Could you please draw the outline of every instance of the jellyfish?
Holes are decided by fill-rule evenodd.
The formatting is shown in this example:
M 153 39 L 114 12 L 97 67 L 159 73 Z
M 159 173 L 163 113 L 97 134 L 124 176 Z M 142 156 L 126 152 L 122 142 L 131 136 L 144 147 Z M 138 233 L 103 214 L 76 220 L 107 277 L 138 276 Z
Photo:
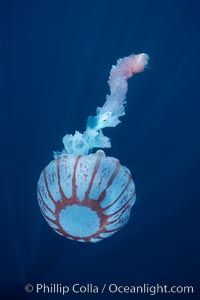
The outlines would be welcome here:
M 96 109 L 96 116 L 89 116 L 87 120 L 86 130 L 82 133 L 76 130 L 74 135 L 70 134 L 66 134 L 62 139 L 64 147 L 61 152 L 54 152 L 54 160 L 47 165 L 42 172 L 39 178 L 37 186 L 37 197 L 42 214 L 47 222 L 55 232 L 69 239 L 82 242 L 91 242 L 95 243 L 111 236 L 126 225 L 129 219 L 131 210 L 135 202 L 136 198 L 135 186 L 130 172 L 128 168 L 120 164 L 119 160 L 113 157 L 106 156 L 102 149 L 111 147 L 111 142 L 109 138 L 103 134 L 102 129 L 109 127 L 115 127 L 121 122 L 119 118 L 125 115 L 126 95 L 128 88 L 128 79 L 134 75 L 143 71 L 148 63 L 148 55 L 143 53 L 136 55 L 131 55 L 118 60 L 116 66 L 112 66 L 108 82 L 110 93 L 106 96 L 106 100 L 103 106 Z

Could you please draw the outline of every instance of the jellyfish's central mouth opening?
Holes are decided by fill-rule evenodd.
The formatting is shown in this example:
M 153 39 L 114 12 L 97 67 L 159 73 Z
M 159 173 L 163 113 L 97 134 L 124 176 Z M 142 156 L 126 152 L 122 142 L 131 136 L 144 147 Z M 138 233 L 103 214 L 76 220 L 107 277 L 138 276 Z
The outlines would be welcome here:
M 66 208 L 62 209 L 59 215 L 59 222 L 62 227 L 64 231 L 72 236 L 79 238 L 85 238 L 90 236 L 94 234 L 99 230 L 100 226 L 100 220 L 98 215 L 95 211 L 90 208 L 86 206 L 81 206 L 77 205 L 73 204 L 75 205 L 67 206 Z

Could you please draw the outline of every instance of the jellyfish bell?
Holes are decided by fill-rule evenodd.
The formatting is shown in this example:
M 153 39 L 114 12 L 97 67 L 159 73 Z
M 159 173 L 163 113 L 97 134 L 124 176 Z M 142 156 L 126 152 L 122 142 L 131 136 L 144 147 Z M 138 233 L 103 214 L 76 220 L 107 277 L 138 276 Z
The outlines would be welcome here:
M 94 151 L 95 148 L 110 148 L 111 144 L 110 139 L 102 133 L 102 129 L 106 127 L 115 127 L 121 122 L 119 118 L 125 114 L 126 95 L 128 87 L 127 80 L 133 75 L 143 71 L 148 62 L 148 55 L 143 53 L 136 55 L 131 55 L 118 60 L 117 65 L 112 67 L 108 83 L 110 88 L 110 94 L 106 96 L 106 101 L 103 106 L 97 108 L 97 116 L 88 116 L 86 130 L 82 133 L 76 131 L 74 135 L 68 134 L 63 137 L 63 141 L 64 147 L 62 152 L 54 152 L 54 160 L 43 169 L 38 182 L 37 193 L 40 208 L 44 217 L 50 226 L 58 233 L 70 239 L 85 242 L 97 242 L 112 235 L 123 227 L 128 222 L 131 210 L 136 200 L 135 187 L 130 171 L 125 167 L 115 158 L 106 156 L 103 150 Z
M 41 211 L 48 224 L 58 233 L 65 237 L 84 242 L 97 242 L 112 235 L 124 226 L 128 221 L 131 209 L 135 202 L 136 197 L 134 184 L 129 170 L 125 167 L 115 158 L 106 156 L 102 150 L 98 150 L 96 153 L 78 156 L 62 154 L 49 164 L 41 173 L 38 183 L 38 199 Z

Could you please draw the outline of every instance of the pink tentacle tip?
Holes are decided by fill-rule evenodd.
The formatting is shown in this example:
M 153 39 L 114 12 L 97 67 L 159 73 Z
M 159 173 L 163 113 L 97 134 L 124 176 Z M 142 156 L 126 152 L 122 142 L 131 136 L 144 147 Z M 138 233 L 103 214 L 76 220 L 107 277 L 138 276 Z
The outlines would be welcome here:
M 142 72 L 147 65 L 148 63 L 149 58 L 147 54 L 143 53 L 141 54 L 136 55 L 132 55 L 128 57 L 127 56 L 126 67 L 126 73 L 127 79 L 131 77 L 133 75 L 137 73 L 138 73 Z

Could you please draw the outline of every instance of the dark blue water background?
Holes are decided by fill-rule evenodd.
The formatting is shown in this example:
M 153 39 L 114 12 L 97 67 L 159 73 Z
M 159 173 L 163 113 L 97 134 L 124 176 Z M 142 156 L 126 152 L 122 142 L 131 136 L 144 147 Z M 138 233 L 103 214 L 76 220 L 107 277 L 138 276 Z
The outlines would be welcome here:
M 200 17 L 198 1 L 130 1 L 66 1 L 62 0 L 30 1 L 26 0 L 12 1 L 0 1 L 0 46 L 1 156 L 1 257 L 1 287 L 2 299 L 25 299 L 46 299 L 45 296 L 33 294 L 29 295 L 25 294 L 24 287 L 25 283 L 56 283 L 71 284 L 75 282 L 96 284 L 115 283 L 123 285 L 150 284 L 194 285 L 197 293 L 199 287 L 200 253 L 199 219 L 200 199 L 199 169 L 200 163 L 200 126 L 199 122 L 200 108 L 199 86 Z M 61 138 L 67 133 L 74 133 L 75 129 L 84 132 L 87 116 L 95 114 L 96 107 L 102 105 L 108 92 L 107 80 L 111 66 L 120 57 L 145 51 L 150 57 L 150 67 L 143 73 L 130 80 L 127 101 L 126 115 L 118 127 L 105 130 L 112 140 L 112 148 L 105 152 L 117 158 L 131 170 L 137 188 L 137 199 L 128 225 L 114 236 L 96 244 L 86 244 L 68 240 L 58 235 L 47 225 L 40 212 L 36 196 L 36 185 L 40 172 L 52 159 L 52 150 L 62 150 Z M 111 298 L 121 298 L 147 299 L 143 295 L 115 295 Z M 75 295 L 76 299 L 91 298 L 107 299 L 103 296 L 87 295 Z M 60 299 L 65 297 L 52 295 L 47 299 Z M 75 297 L 71 294 L 67 299 Z M 181 299 L 185 297 L 177 295 Z

